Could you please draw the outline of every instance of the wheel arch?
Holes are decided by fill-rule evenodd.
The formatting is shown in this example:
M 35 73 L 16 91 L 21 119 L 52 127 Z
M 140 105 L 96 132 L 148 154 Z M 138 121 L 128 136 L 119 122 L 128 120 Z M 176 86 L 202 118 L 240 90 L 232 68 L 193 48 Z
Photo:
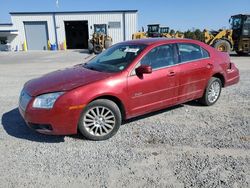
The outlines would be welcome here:
M 104 96 L 100 96 L 95 98 L 90 101 L 91 102 L 92 102 L 99 99 L 105 99 L 109 100 L 113 102 L 117 105 L 120 110 L 122 118 L 122 120 L 125 120 L 126 118 L 126 109 L 123 103 L 118 97 L 111 95 L 102 95 Z
M 222 86 L 223 88 L 225 85 L 225 78 L 223 74 L 219 73 L 215 73 L 212 77 L 213 77 L 217 78 L 221 80 Z

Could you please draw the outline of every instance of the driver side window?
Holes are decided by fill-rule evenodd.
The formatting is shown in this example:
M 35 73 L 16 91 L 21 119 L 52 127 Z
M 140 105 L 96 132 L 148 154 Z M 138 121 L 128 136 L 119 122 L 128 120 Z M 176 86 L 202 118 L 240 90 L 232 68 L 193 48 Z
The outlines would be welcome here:
M 168 45 L 164 45 L 156 47 L 153 49 L 147 54 L 143 58 L 140 63 L 140 65 L 147 65 L 151 66 L 153 70 L 162 68 L 168 66 L 174 65 L 175 63 L 175 58 L 174 53 L 175 55 L 175 50 L 174 45 L 170 44 Z

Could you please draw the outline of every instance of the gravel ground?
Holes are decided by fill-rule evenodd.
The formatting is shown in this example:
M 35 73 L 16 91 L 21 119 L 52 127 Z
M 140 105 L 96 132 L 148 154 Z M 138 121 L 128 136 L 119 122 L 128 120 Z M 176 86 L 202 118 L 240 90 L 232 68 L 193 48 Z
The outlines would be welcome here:
M 194 102 L 188 103 L 130 120 L 123 125 L 115 136 L 109 140 L 100 142 L 94 142 L 83 139 L 81 135 L 67 136 L 48 136 L 39 134 L 27 128 L 17 110 L 18 96 L 24 83 L 28 80 L 48 72 L 84 62 L 89 55 L 80 51 L 69 51 L 65 52 L 36 52 L 0 53 L 0 112 L 1 116 L 0 137 L 0 187 L 141 187 L 223 187 L 227 188 L 234 187 L 250 187 L 250 71 L 250 57 L 231 57 L 240 69 L 241 79 L 240 84 L 223 89 L 221 97 L 215 105 L 210 107 L 204 107 Z

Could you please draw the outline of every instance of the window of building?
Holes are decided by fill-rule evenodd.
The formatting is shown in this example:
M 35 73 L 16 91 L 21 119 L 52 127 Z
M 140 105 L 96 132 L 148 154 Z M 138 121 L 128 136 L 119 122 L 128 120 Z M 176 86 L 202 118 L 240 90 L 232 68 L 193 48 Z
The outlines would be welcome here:
M 109 22 L 108 24 L 109 28 L 121 28 L 121 22 Z

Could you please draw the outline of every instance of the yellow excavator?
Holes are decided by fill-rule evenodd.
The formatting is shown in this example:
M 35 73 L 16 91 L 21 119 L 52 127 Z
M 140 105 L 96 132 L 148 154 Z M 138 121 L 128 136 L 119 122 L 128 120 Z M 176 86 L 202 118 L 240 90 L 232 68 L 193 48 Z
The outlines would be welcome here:
M 132 37 L 133 41 L 134 39 L 151 38 L 159 37 L 174 38 L 184 38 L 184 35 L 177 32 L 173 33 L 170 33 L 169 31 L 169 27 L 160 27 L 160 24 L 150 24 L 149 23 L 147 32 L 144 32 L 143 30 L 133 34 Z
M 94 32 L 91 39 L 88 42 L 88 47 L 89 53 L 93 53 L 98 54 L 102 52 L 105 49 L 109 48 L 112 44 L 112 39 L 111 37 L 107 35 L 107 25 L 105 24 L 94 24 Z
M 161 37 L 172 38 L 184 38 L 184 34 L 177 32 L 179 31 L 172 33 L 170 33 L 169 27 L 163 26 L 165 27 L 160 27 L 160 31 Z
M 232 15 L 229 21 L 231 26 L 231 29 L 227 29 L 216 31 L 210 31 L 204 30 L 205 43 L 214 47 L 220 51 L 230 52 L 232 50 L 237 51 L 235 52 L 239 55 L 245 55 L 249 53 L 250 53 L 250 15 L 242 14 Z

